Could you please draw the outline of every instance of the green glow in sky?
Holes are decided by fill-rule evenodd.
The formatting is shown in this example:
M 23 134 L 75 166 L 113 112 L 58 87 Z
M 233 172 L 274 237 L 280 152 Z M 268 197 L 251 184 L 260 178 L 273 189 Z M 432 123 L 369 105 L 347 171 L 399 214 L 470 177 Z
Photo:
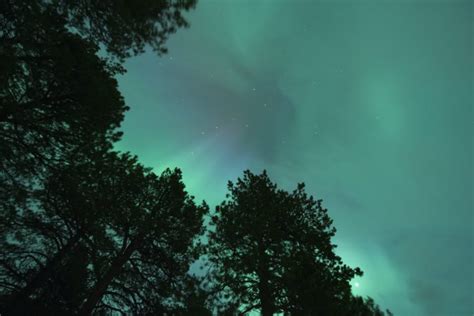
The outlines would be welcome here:
M 361 267 L 366 275 L 352 282 L 355 293 L 372 296 L 381 306 L 390 308 L 396 315 L 471 315 L 474 309 L 473 244 L 473 71 L 474 7 L 471 1 L 402 0 L 398 1 L 216 1 L 201 1 L 189 16 L 191 27 L 174 35 L 168 42 L 169 54 L 159 58 L 151 53 L 132 59 L 126 65 L 128 73 L 120 78 L 120 87 L 130 108 L 123 125 L 125 135 L 118 148 L 136 153 L 144 164 L 160 170 L 166 167 L 181 167 L 189 192 L 213 205 L 224 198 L 227 181 L 236 179 L 247 167 L 256 172 L 266 168 L 273 181 L 290 190 L 303 180 L 309 192 L 323 199 L 338 230 L 335 241 L 344 260 L 351 265 Z

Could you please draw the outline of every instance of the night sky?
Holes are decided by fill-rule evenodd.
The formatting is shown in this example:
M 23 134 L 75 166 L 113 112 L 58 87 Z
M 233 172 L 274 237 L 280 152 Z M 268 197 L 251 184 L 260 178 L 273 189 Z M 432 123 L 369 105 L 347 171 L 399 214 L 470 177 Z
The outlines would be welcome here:
M 117 148 L 137 154 L 142 162 L 159 172 L 166 167 L 181 167 L 189 191 L 200 200 L 204 199 L 212 206 L 224 199 L 227 181 L 236 179 L 246 168 L 256 172 L 267 169 L 271 178 L 282 188 L 293 189 L 298 182 L 305 182 L 309 193 L 323 200 L 338 230 L 334 242 L 339 245 L 338 252 L 346 263 L 363 268 L 364 276 L 352 282 L 355 294 L 372 296 L 382 307 L 389 308 L 397 315 L 470 315 L 474 312 L 473 241 L 473 180 L 474 2 L 470 1 L 261 1 L 199 1 L 195 11 L 188 14 L 191 27 L 174 34 L 168 42 L 169 53 L 161 58 L 150 52 L 126 62 L 127 74 L 119 78 L 121 90 L 130 108 L 123 125 L 124 136 Z

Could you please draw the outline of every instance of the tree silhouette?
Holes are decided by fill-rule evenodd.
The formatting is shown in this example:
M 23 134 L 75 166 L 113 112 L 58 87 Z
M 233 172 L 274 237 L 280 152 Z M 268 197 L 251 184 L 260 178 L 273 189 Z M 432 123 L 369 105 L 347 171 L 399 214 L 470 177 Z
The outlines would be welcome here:
M 60 17 L 52 16 L 47 12 L 35 12 L 31 9 L 17 17 L 18 21 L 10 21 L 6 15 L 0 15 L 1 24 L 7 25 L 0 51 L 0 151 L 0 212 L 4 213 L 19 210 L 30 196 L 32 188 L 40 186 L 48 170 L 64 163 L 65 155 L 80 151 L 85 147 L 111 147 L 111 142 L 117 140 L 120 135 L 116 130 L 123 118 L 123 113 L 127 109 L 117 88 L 117 83 L 105 62 L 96 56 L 97 47 L 66 31 Z
M 0 266 L 0 275 L 14 287 L 2 294 L 1 305 L 2 311 L 9 314 L 25 314 L 25 309 L 54 311 L 63 306 L 62 312 L 79 311 L 79 314 L 89 315 L 94 310 L 111 310 L 115 309 L 132 310 L 139 314 L 157 306 L 168 309 L 175 309 L 183 304 L 189 277 L 187 273 L 190 265 L 198 256 L 195 237 L 202 232 L 202 218 L 207 209 L 207 205 L 197 206 L 184 190 L 180 170 L 167 170 L 159 177 L 137 163 L 135 157 L 106 152 L 88 162 L 79 156 L 77 162 L 50 176 L 44 188 L 37 192 L 40 203 L 35 205 L 35 209 L 15 219 L 16 226 L 3 233 L 2 247 L 9 250 L 4 256 Z M 48 303 L 54 301 L 54 310 Z
M 42 0 L 12 1 L 0 1 L 0 145 L 0 303 L 2 311 L 9 314 L 73 313 L 82 308 L 86 314 L 93 309 L 108 310 L 127 305 L 129 309 L 151 308 L 149 303 L 167 305 L 162 298 L 176 296 L 176 303 L 187 293 L 176 290 L 190 277 L 185 273 L 196 251 L 192 246 L 194 236 L 201 228 L 200 220 L 206 206 L 196 207 L 184 190 L 179 170 L 166 172 L 158 178 L 136 162 L 136 158 L 108 152 L 121 135 L 117 130 L 127 108 L 118 89 L 114 75 L 123 70 L 120 64 L 125 58 L 138 53 L 148 44 L 159 52 L 165 52 L 164 43 L 169 33 L 187 25 L 180 12 L 193 7 L 195 1 L 46 1 Z M 138 199 L 148 197 L 144 208 L 138 206 Z M 157 274 L 146 282 L 136 278 Z M 148 290 L 147 299 L 136 299 Z M 99 47 L 108 52 L 98 57 Z M 119 297 L 129 297 L 127 302 L 120 301 Z M 134 285 L 133 290 L 125 286 Z
M 181 12 L 190 9 L 195 5 L 195 0 L 173 1 L 140 0 L 136 1 L 89 1 L 47 0 L 13 1 L 0 1 L 0 202 L 1 211 L 14 208 L 27 199 L 30 188 L 41 183 L 41 175 L 44 170 L 61 161 L 63 152 L 78 150 L 85 146 L 110 146 L 110 142 L 116 141 L 120 135 L 116 130 L 123 118 L 123 113 L 127 109 L 118 90 L 116 80 L 112 77 L 123 70 L 121 63 L 125 58 L 143 51 L 145 45 L 149 45 L 159 52 L 165 52 L 164 43 L 169 34 L 187 25 Z M 98 57 L 99 46 L 107 53 Z
M 196 236 L 202 232 L 202 218 L 207 209 L 206 204 L 198 208 L 184 190 L 184 185 L 181 180 L 181 174 L 179 170 L 167 170 L 158 179 L 153 173 L 148 173 L 145 178 L 138 182 L 134 179 L 119 191 L 118 198 L 134 197 L 130 206 L 127 200 L 119 202 L 123 206 L 113 211 L 114 218 L 109 220 L 108 229 L 113 231 L 114 240 L 117 244 L 115 253 L 109 265 L 96 281 L 79 313 L 85 315 L 90 313 L 106 294 L 108 302 L 119 297 L 115 304 L 123 303 L 123 297 L 128 296 L 130 301 L 138 310 L 147 306 L 148 296 L 152 299 L 162 298 L 161 304 L 174 295 L 178 296 L 184 285 L 181 278 L 185 276 L 192 261 L 196 260 L 198 254 L 194 252 L 192 245 Z M 126 279 L 115 286 L 112 281 L 121 276 Z M 130 173 L 130 166 L 125 166 L 124 172 Z M 137 279 L 134 287 L 130 279 Z M 142 171 L 138 170 L 141 178 Z
M 194 8 L 197 0 L 129 0 L 117 1 L 111 0 L 95 1 L 79 0 L 81 1 L 55 0 L 51 1 L 43 0 L 15 1 L 8 0 L 0 3 L 0 9 L 4 30 L 3 36 L 9 40 L 17 40 L 16 29 L 26 23 L 27 27 L 33 31 L 32 24 L 44 23 L 44 15 L 60 17 L 64 26 L 69 30 L 73 31 L 89 42 L 105 48 L 109 56 L 121 60 L 132 55 L 142 53 L 146 44 L 159 53 L 167 52 L 164 45 L 169 35 L 175 32 L 178 28 L 187 27 L 188 23 L 183 16 L 183 12 Z M 41 29 L 45 29 L 44 25 L 40 25 Z
M 362 275 L 361 269 L 348 267 L 334 252 L 335 245 L 330 242 L 336 231 L 332 225 L 332 221 L 321 204 L 321 200 L 315 200 L 304 192 L 304 184 L 299 184 L 292 193 L 277 188 L 270 180 L 265 171 L 260 176 L 245 170 L 243 178 L 239 178 L 236 183 L 229 182 L 227 199 L 216 210 L 216 215 L 211 219 L 215 230 L 209 234 L 209 243 L 208 258 L 214 287 L 220 300 L 238 307 L 242 314 L 259 309 L 263 316 L 284 313 L 290 315 L 343 315 L 352 299 L 349 282 L 355 275 Z

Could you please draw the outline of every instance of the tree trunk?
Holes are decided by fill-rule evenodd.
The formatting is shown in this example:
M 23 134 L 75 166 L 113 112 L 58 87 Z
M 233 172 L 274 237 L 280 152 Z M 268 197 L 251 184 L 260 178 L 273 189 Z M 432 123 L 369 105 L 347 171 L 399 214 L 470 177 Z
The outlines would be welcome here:
M 259 296 L 261 308 L 261 316 L 272 316 L 274 312 L 274 307 L 272 295 L 271 290 L 269 284 L 269 279 L 270 275 L 269 274 L 268 259 L 265 253 L 265 248 L 259 243 L 259 261 L 257 274 L 259 279 L 258 288 L 259 286 Z
M 99 280 L 91 291 L 86 300 L 79 311 L 78 315 L 82 316 L 91 315 L 94 308 L 100 300 L 104 294 L 110 284 L 114 278 L 118 275 L 125 264 L 130 258 L 133 253 L 138 247 L 140 241 L 136 239 L 131 242 L 121 254 L 114 259 L 110 267 L 101 280 Z

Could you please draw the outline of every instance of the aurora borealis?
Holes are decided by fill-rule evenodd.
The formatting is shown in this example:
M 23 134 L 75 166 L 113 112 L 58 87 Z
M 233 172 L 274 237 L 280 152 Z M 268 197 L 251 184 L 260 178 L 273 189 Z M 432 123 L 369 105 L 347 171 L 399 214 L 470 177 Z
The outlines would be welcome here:
M 308 192 L 323 200 L 338 231 L 335 242 L 344 261 L 365 271 L 365 276 L 353 282 L 355 293 L 372 296 L 383 308 L 389 308 L 397 315 L 471 315 L 474 309 L 473 234 L 473 72 L 474 4 L 470 1 L 389 0 L 379 1 L 201 1 L 188 16 L 192 27 L 177 32 L 168 41 L 169 54 L 158 58 L 152 51 L 126 62 L 127 73 L 119 78 L 120 88 L 130 109 L 121 128 L 125 134 L 118 148 L 138 155 L 141 162 L 159 171 L 166 167 L 181 167 L 188 190 L 200 200 L 204 199 L 212 206 L 224 199 L 227 180 L 235 180 L 245 168 L 257 172 L 267 168 L 271 179 L 287 190 L 294 188 L 297 182 L 306 182 Z

